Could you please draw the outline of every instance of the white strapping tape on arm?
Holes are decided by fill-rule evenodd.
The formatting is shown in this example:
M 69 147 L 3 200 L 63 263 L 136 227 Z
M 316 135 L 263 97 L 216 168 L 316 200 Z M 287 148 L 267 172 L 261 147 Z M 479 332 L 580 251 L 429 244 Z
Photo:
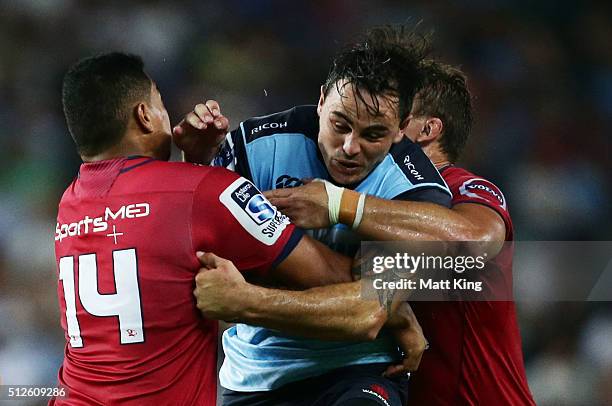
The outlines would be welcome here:
M 328 198 L 328 213 L 331 226 L 332 225 L 338 224 L 339 220 L 340 207 L 341 203 L 342 195 L 345 189 L 332 184 L 332 183 L 322 179 L 316 179 L 313 181 L 319 182 L 323 182 L 326 189 L 327 194 Z
M 361 193 L 359 197 L 359 199 L 356 212 L 355 219 L 352 226 L 352 229 L 355 230 L 358 228 L 363 218 L 365 202 L 365 197 L 367 196 L 363 193 Z

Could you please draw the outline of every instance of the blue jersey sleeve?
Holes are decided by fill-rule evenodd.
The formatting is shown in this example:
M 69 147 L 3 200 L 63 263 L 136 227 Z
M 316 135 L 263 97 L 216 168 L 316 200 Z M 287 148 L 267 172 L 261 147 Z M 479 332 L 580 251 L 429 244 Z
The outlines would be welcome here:
M 451 206 L 451 197 L 447 193 L 440 189 L 436 188 L 426 188 L 420 189 L 412 190 L 405 192 L 393 198 L 393 200 L 406 200 L 424 202 L 429 202 L 434 203 L 450 208 Z
M 435 166 L 423 151 L 418 144 L 414 143 L 408 139 L 404 139 L 399 143 L 393 145 L 390 152 L 394 162 L 401 170 L 407 181 L 411 184 L 411 188 L 393 197 L 394 200 L 407 200 L 433 202 L 451 208 L 452 194 L 448 186 Z

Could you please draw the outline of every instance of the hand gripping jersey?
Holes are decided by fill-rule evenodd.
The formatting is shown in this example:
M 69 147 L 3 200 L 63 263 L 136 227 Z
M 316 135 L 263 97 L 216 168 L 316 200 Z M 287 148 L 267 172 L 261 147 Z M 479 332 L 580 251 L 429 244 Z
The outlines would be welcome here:
M 58 291 L 62 323 L 67 339 L 64 362 L 59 372 L 59 383 L 68 388 L 68 400 L 57 399 L 51 404 L 90 405 L 194 405 L 215 406 L 216 395 L 217 322 L 203 319 L 196 308 L 193 294 L 195 273 L 200 266 L 195 254 L 196 250 L 211 251 L 232 261 L 244 272 L 262 272 L 284 259 L 298 242 L 301 234 L 288 220 L 273 208 L 250 182 L 227 170 L 182 163 L 169 163 L 141 157 L 134 157 L 82 164 L 78 178 L 66 190 L 59 205 L 55 239 L 58 274 Z
M 398 358 L 397 347 L 393 340 L 384 334 L 374 342 L 329 342 L 294 338 L 272 330 L 242 324 L 238 324 L 224 332 L 223 345 L 226 357 L 220 372 L 220 383 L 226 388 L 241 392 L 266 391 L 275 389 L 287 383 L 318 375 L 343 366 L 394 361 Z M 215 159 L 215 163 L 235 170 L 241 175 L 251 180 L 262 190 L 299 186 L 302 178 L 319 178 L 331 180 L 321 157 L 317 143 L 318 131 L 318 117 L 315 106 L 299 106 L 289 110 L 263 117 L 254 118 L 241 123 L 239 128 L 228 134 L 226 145 Z M 448 206 L 450 202 L 450 193 L 445 183 L 431 162 L 417 145 L 407 140 L 394 146 L 390 152 L 383 160 L 354 190 L 387 199 L 406 199 L 431 201 Z M 358 246 L 360 240 L 342 224 L 315 234 L 315 237 L 338 251 L 352 255 Z
M 465 301 L 461 302 L 415 302 L 411 304 L 431 346 L 425 353 L 418 371 L 410 380 L 409 403 L 420 405 L 535 405 L 527 383 L 522 355 L 521 342 L 514 303 L 507 301 Z M 500 190 L 492 183 L 458 167 L 451 166 L 441 171 L 453 194 L 453 205 L 464 203 L 481 204 L 497 212 L 504 221 L 506 228 L 506 241 L 513 241 L 513 228 L 505 198 Z M 487 285 L 501 287 L 508 292 L 512 292 L 512 246 L 507 243 L 502 250 L 484 269 Z

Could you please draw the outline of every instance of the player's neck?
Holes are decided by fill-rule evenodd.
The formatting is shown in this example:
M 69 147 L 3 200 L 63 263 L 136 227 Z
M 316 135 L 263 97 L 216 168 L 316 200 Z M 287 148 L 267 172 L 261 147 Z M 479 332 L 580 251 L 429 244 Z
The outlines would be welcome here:
M 113 146 L 98 154 L 88 156 L 84 155 L 80 155 L 84 162 L 96 162 L 106 160 L 116 159 L 135 156 L 155 157 L 153 153 L 144 149 L 137 142 L 131 142 L 132 138 L 127 135 L 123 137 L 120 143 Z
M 438 169 L 451 165 L 451 162 L 447 159 L 443 160 L 436 161 L 432 160 L 432 162 L 435 166 L 437 170 Z
M 442 151 L 440 145 L 436 141 L 425 146 L 422 146 L 423 150 L 428 157 L 430 159 L 437 169 L 450 165 L 451 163 L 446 154 Z

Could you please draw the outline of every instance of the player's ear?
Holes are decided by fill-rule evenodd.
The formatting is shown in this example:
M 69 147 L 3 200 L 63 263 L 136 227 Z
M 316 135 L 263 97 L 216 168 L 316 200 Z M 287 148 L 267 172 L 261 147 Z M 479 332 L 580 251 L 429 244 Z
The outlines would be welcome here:
M 444 128 L 442 120 L 436 117 L 432 117 L 426 121 L 424 129 L 423 129 L 425 137 L 430 141 L 437 139 L 443 132 Z
M 150 133 L 154 131 L 154 125 L 152 121 L 152 117 L 150 109 L 146 103 L 141 102 L 136 106 L 134 111 L 135 113 L 135 118 L 138 125 L 144 133 Z
M 318 115 L 320 115 L 322 110 L 322 108 L 325 98 L 325 87 L 323 84 L 320 89 L 320 97 L 318 102 L 317 111 Z

